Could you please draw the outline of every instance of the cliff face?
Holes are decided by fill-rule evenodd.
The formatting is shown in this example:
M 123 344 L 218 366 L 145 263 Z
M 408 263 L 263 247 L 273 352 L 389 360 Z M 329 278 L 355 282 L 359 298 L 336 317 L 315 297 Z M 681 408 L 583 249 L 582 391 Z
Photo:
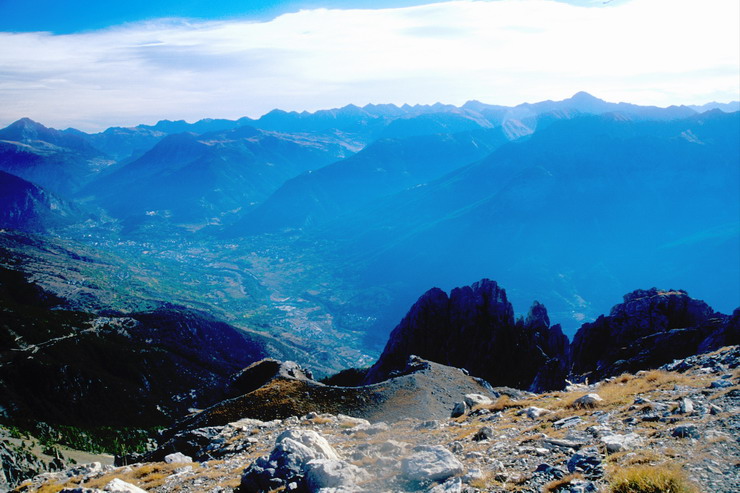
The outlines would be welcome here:
M 474 375 L 485 379 L 495 386 L 508 386 L 536 391 L 564 388 L 566 377 L 598 379 L 627 372 L 656 367 L 676 359 L 740 342 L 740 309 L 731 317 L 714 312 L 705 302 L 690 298 L 685 291 L 638 290 L 626 295 L 623 303 L 615 306 L 610 313 L 582 326 L 571 344 L 558 325 L 551 326 L 545 306 L 535 301 L 525 319 L 514 320 L 514 312 L 504 290 L 493 281 L 485 279 L 470 286 L 455 289 L 448 295 L 436 287 L 423 295 L 394 330 L 379 360 L 368 372 L 364 383 L 372 383 L 384 380 L 403 368 L 409 355 L 413 354 L 442 364 L 464 368 Z
M 379 382 L 404 367 L 408 356 L 413 354 L 442 364 L 464 368 L 474 375 L 484 378 L 494 385 L 528 388 L 537 380 L 538 389 L 557 388 L 564 381 L 568 350 L 568 340 L 557 325 L 550 328 L 545 306 L 535 302 L 525 320 L 514 321 L 514 311 L 506 296 L 505 290 L 499 287 L 496 282 L 485 279 L 470 286 L 454 289 L 449 296 L 440 289 L 434 288 L 423 295 L 392 333 L 384 351 L 377 363 L 368 372 L 365 383 Z M 540 374 L 547 367 L 549 375 Z
M 595 322 L 584 324 L 575 335 L 572 345 L 572 372 L 577 375 L 584 375 L 597 379 L 627 371 L 631 372 L 653 367 L 700 352 L 710 351 L 725 345 L 738 344 L 740 329 L 740 310 L 731 317 L 717 313 L 703 301 L 690 298 L 686 292 L 681 290 L 664 291 L 653 288 L 648 290 L 637 290 L 624 296 L 624 302 L 613 307 L 609 316 L 601 316 Z

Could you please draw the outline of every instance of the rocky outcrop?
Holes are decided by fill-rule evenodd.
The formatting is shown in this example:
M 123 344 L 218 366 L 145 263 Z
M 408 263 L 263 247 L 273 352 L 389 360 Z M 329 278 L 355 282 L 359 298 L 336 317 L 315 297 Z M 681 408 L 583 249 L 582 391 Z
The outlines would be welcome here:
M 690 298 L 684 290 L 638 290 L 626 295 L 623 303 L 612 308 L 611 313 L 581 327 L 571 344 L 558 325 L 551 326 L 546 307 L 535 301 L 524 319 L 515 320 L 512 306 L 507 300 L 505 291 L 492 281 L 485 279 L 468 287 L 454 289 L 449 296 L 438 288 L 431 289 L 421 297 L 391 334 L 385 349 L 376 364 L 367 371 L 364 383 L 377 382 L 398 374 L 411 353 L 445 365 L 463 368 L 497 386 L 507 386 L 535 391 L 563 389 L 567 378 L 596 380 L 615 375 L 657 367 L 676 359 L 740 343 L 740 308 L 730 317 L 716 312 L 704 302 Z
M 587 376 L 594 380 L 625 372 L 634 372 L 645 369 L 654 368 L 678 358 L 683 358 L 699 352 L 707 352 L 726 345 L 738 344 L 740 340 L 740 309 L 731 317 L 714 312 L 705 302 L 690 298 L 685 291 L 677 290 L 664 291 L 654 288 L 647 290 L 638 290 L 624 296 L 624 302 L 613 307 L 609 316 L 601 316 L 595 322 L 584 324 L 575 335 L 572 345 L 572 374 Z
M 537 302 L 533 304 L 526 319 L 515 321 L 513 308 L 507 299 L 505 291 L 493 281 L 485 279 L 473 285 L 454 289 L 449 296 L 436 287 L 423 295 L 392 333 L 384 351 L 378 361 L 368 372 L 365 383 L 382 381 L 401 369 L 411 354 L 446 365 L 464 368 L 474 375 L 483 378 L 495 386 L 507 386 L 540 390 L 562 388 L 567 371 L 568 351 L 568 340 L 558 325 L 551 327 L 545 307 Z
M 167 442 L 165 449 L 157 453 L 157 459 L 177 450 L 197 458 L 196 448 L 211 435 L 211 427 L 220 426 L 244 418 L 264 420 L 280 419 L 312 412 L 349 415 L 374 421 L 394 422 L 406 418 L 442 419 L 448 417 L 454 404 L 467 396 L 478 395 L 480 399 L 499 396 L 486 382 L 458 369 L 423 360 L 417 357 L 410 357 L 406 364 L 397 375 L 378 384 L 353 387 L 342 387 L 326 385 L 308 378 L 295 363 L 288 362 L 277 365 L 275 360 L 268 360 L 254 364 L 241 375 L 246 376 L 251 372 L 270 366 L 275 373 L 266 379 L 263 385 L 243 395 L 225 400 L 179 422 L 164 437 L 173 443 Z M 252 380 L 246 390 L 259 381 Z
M 38 474 L 47 470 L 48 466 L 41 461 L 38 457 L 27 450 L 14 446 L 8 441 L 2 440 L 0 443 L 0 491 L 6 491 L 19 483 L 23 480 L 34 477 Z
M 288 429 L 277 437 L 275 446 L 269 455 L 260 457 L 247 468 L 242 476 L 240 488 L 240 493 L 258 493 L 272 491 L 278 488 L 286 488 L 291 491 L 301 491 L 306 493 L 338 491 L 332 488 L 337 488 L 343 491 L 358 491 L 357 483 L 369 480 L 369 474 L 359 468 L 340 459 L 333 447 L 318 433 L 311 430 Z

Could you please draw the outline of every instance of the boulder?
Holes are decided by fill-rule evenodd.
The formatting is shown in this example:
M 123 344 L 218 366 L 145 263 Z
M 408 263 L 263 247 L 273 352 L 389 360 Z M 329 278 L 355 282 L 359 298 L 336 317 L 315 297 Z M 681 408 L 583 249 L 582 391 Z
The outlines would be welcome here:
M 318 459 L 339 460 L 339 458 L 334 450 L 324 438 L 315 431 L 309 430 L 290 429 L 283 432 L 277 437 L 275 446 L 269 456 L 264 456 L 257 459 L 244 471 L 241 481 L 241 491 L 248 493 L 266 491 L 284 486 L 294 480 L 299 479 L 304 475 L 307 465 L 310 461 Z
M 348 490 L 358 490 L 358 484 L 370 480 L 370 475 L 366 472 L 358 467 L 341 460 L 325 459 L 315 459 L 310 461 L 306 464 L 304 480 L 308 491 L 312 493 L 320 491 L 326 488 L 334 488 Z
M 468 407 L 466 403 L 462 401 L 455 403 L 455 404 L 451 413 L 451 417 L 454 418 L 459 417 L 465 415 L 468 411 Z
M 191 463 L 193 462 L 192 458 L 183 454 L 179 452 L 175 452 L 164 457 L 164 462 L 169 464 L 186 463 Z
M 339 426 L 344 428 L 365 427 L 370 427 L 370 423 L 366 419 L 358 418 L 341 414 L 337 414 L 337 418 Z
M 694 412 L 694 408 L 693 401 L 690 399 L 685 397 L 678 400 L 678 409 L 679 413 L 684 414 L 691 414 Z
M 575 454 L 568 459 L 567 466 L 568 470 L 571 474 L 576 473 L 580 473 L 587 479 L 594 480 L 599 479 L 604 476 L 604 469 L 601 457 L 597 450 L 591 448 Z
M 472 408 L 476 406 L 489 405 L 493 403 L 492 399 L 484 395 L 480 394 L 466 394 L 464 397 L 464 401 L 466 405 L 470 408 Z
M 389 430 L 388 424 L 384 422 L 379 422 L 369 425 L 363 425 L 355 427 L 353 431 L 360 431 L 365 433 L 369 435 L 373 435 L 381 433 Z
M 523 414 L 527 416 L 528 418 L 533 419 L 539 418 L 541 416 L 548 413 L 552 413 L 549 410 L 541 408 L 535 406 L 531 406 L 523 410 L 518 413 L 519 415 Z
M 483 441 L 492 439 L 494 437 L 494 433 L 493 429 L 489 426 L 483 426 L 473 437 L 473 441 Z
M 116 493 L 146 493 L 146 491 L 134 485 L 124 481 L 119 478 L 115 478 L 108 483 L 103 489 L 105 492 Z
M 581 408 L 593 408 L 604 400 L 598 394 L 594 393 L 589 393 L 575 400 L 574 406 Z
M 701 438 L 701 434 L 697 426 L 693 425 L 682 425 L 675 427 L 672 431 L 672 436 L 680 438 L 686 438 L 699 439 Z
M 630 450 L 640 447 L 643 443 L 643 441 L 641 437 L 635 433 L 631 433 L 626 435 L 614 434 L 608 435 L 601 437 L 601 442 L 605 445 L 606 449 L 609 453 L 613 453 Z
M 452 476 L 459 474 L 463 472 L 463 465 L 451 452 L 442 446 L 437 445 L 435 446 L 421 446 L 416 448 L 414 454 L 409 457 L 404 459 L 401 464 L 402 474 L 406 479 L 413 481 L 444 481 Z

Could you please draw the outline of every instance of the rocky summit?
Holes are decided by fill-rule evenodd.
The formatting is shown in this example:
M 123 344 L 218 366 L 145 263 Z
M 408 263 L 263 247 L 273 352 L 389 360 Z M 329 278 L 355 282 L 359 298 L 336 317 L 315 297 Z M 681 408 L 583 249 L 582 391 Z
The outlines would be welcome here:
M 624 488 L 633 480 L 656 486 L 651 491 L 694 491 L 731 492 L 740 490 L 740 446 L 737 439 L 740 429 L 740 347 L 735 346 L 671 362 L 658 369 L 613 377 L 588 385 L 574 385 L 562 391 L 537 394 L 509 391 L 491 399 L 485 396 L 457 395 L 459 401 L 470 403 L 459 416 L 434 419 L 408 418 L 386 423 L 338 414 L 310 412 L 302 415 L 270 420 L 244 418 L 217 425 L 180 430 L 175 437 L 176 447 L 156 449 L 157 461 L 142 460 L 116 466 L 94 463 L 39 475 L 21 484 L 15 491 L 96 492 L 311 492 L 428 492 L 433 493 L 527 491 L 559 492 L 636 491 Z
M 381 381 L 399 371 L 412 354 L 440 363 L 464 368 L 494 385 L 502 385 L 534 391 L 563 389 L 568 381 L 597 380 L 622 373 L 657 367 L 674 359 L 714 350 L 726 345 L 740 344 L 740 310 L 735 310 L 732 316 L 717 313 L 703 301 L 693 299 L 683 290 L 637 290 L 624 296 L 624 301 L 612 308 L 611 313 L 581 327 L 570 344 L 559 325 L 551 326 L 546 308 L 535 300 L 525 318 L 514 319 L 514 310 L 503 289 L 494 281 L 484 279 L 471 286 L 453 289 L 449 296 L 438 288 L 431 289 L 421 297 L 391 334 L 383 353 L 365 377 L 365 384 Z
M 382 381 L 403 365 L 410 354 L 415 354 L 427 359 L 447 365 L 462 367 L 494 384 L 526 389 L 534 386 L 548 388 L 561 386 L 566 374 L 568 355 L 568 340 L 558 325 L 551 326 L 545 307 L 537 302 L 533 304 L 525 320 L 514 320 L 514 307 L 508 302 L 505 290 L 492 280 L 484 279 L 472 285 L 455 289 L 448 295 L 436 287 L 422 296 L 392 333 L 384 351 L 378 361 L 368 372 L 364 383 Z

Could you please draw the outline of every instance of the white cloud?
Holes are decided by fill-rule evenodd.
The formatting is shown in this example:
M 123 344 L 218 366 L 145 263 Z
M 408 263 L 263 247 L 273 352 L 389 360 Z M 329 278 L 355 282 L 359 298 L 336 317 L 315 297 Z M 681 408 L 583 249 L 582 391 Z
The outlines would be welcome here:
M 185 118 L 257 116 L 273 108 L 308 110 L 369 102 L 422 103 L 442 102 L 460 104 L 471 98 L 500 105 L 568 96 L 581 89 L 607 99 L 662 105 L 738 99 L 740 83 L 740 4 L 735 0 L 635 0 L 599 8 L 580 7 L 547 0 L 466 0 L 406 8 L 375 10 L 309 10 L 283 15 L 268 22 L 161 20 L 72 35 L 0 33 L 0 125 L 25 115 L 56 127 L 76 126 L 85 129 Z

